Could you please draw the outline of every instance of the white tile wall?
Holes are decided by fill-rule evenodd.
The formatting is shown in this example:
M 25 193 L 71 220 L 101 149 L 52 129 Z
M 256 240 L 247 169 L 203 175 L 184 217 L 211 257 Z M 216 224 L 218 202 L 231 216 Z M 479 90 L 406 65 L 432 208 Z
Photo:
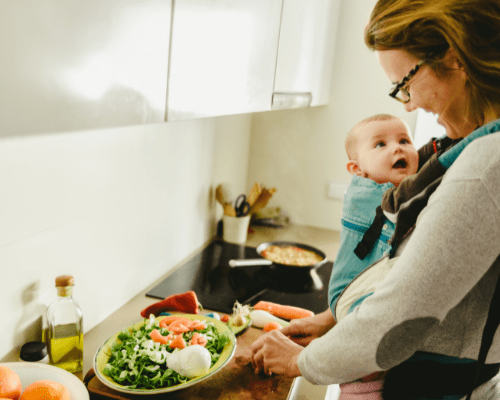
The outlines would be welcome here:
M 46 304 L 55 297 L 54 280 L 58 274 L 73 274 L 76 282 L 75 297 L 83 310 L 85 331 L 89 330 L 140 291 L 205 243 L 213 235 L 216 212 L 220 212 L 211 199 L 213 188 L 221 181 L 231 181 L 245 190 L 248 161 L 248 146 L 251 116 L 233 116 L 229 117 L 101 130 L 0 138 L 0 359 L 24 342 L 38 338 Z

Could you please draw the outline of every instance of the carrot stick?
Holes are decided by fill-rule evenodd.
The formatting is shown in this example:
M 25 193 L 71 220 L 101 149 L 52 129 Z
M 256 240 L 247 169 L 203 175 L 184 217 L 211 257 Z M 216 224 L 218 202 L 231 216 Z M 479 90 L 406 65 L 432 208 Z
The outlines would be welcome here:
M 313 316 L 315 314 L 313 312 L 302 308 L 285 305 L 282 305 L 270 302 L 264 301 L 259 301 L 254 307 L 255 310 L 264 310 L 277 317 L 287 320 L 297 319 L 309 317 Z
M 263 331 L 269 332 L 276 329 L 281 329 L 282 327 L 283 326 L 275 321 L 270 321 L 263 327 Z

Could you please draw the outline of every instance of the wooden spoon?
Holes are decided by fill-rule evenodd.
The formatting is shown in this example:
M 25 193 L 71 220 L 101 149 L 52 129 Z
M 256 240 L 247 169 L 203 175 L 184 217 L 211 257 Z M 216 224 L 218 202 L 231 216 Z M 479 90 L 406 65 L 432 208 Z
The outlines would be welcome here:
M 254 205 L 260 195 L 262 191 L 262 189 L 260 185 L 256 182 L 251 189 L 251 190 L 247 199 L 247 201 L 251 207 Z
M 276 191 L 275 187 L 270 189 L 263 188 L 261 193 L 260 195 L 254 204 L 251 208 L 250 213 L 254 214 L 255 213 L 259 211 L 261 209 L 265 207 L 272 196 Z

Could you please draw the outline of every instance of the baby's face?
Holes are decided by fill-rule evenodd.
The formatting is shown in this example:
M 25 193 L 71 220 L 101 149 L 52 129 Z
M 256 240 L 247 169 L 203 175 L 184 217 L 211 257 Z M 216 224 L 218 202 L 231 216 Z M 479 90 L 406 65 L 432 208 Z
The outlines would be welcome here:
M 376 121 L 370 122 L 359 127 L 357 134 L 357 163 L 361 174 L 357 174 L 373 180 L 378 183 L 383 183 L 392 182 L 397 188 L 403 179 L 417 172 L 418 168 L 418 153 L 412 143 L 407 126 L 403 121 L 395 119 L 390 120 Z

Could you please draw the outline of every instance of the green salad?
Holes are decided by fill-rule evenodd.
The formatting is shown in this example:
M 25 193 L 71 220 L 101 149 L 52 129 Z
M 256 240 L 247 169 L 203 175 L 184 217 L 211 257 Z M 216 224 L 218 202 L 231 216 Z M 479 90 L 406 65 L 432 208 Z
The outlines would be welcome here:
M 219 333 L 213 322 L 204 320 L 202 326 L 186 332 L 173 334 L 165 327 L 161 327 L 152 314 L 149 319 L 145 319 L 143 325 L 138 329 L 131 328 L 123 331 L 118 335 L 117 340 L 111 347 L 111 353 L 103 372 L 115 382 L 130 389 L 158 389 L 168 387 L 186 382 L 191 379 L 169 368 L 167 360 L 176 352 L 181 352 L 185 349 L 172 348 L 172 338 L 181 335 L 186 344 L 186 348 L 192 346 L 192 342 L 202 337 L 205 343 L 204 348 L 208 350 L 211 359 L 210 368 L 217 362 L 225 346 L 231 340 L 227 332 Z M 157 338 L 161 339 L 160 343 Z

